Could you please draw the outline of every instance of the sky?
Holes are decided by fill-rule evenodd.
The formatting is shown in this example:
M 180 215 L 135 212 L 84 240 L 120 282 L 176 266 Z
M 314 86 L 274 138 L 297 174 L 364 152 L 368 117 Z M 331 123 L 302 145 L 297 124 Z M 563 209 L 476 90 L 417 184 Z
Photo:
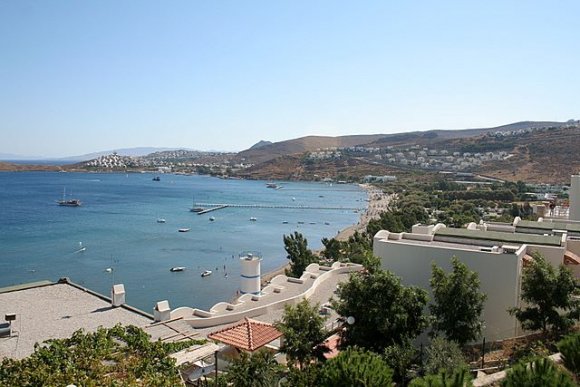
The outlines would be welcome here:
M 322 0 L 116 1 L 0 0 L 0 153 L 50 157 L 65 157 L 106 150 L 146 146 L 232 151 L 244 150 L 260 140 L 278 141 L 310 135 L 341 135 L 407 132 L 417 130 L 491 127 L 524 120 L 561 121 L 580 118 L 578 95 L 580 88 L 580 1 L 489 0 L 485 1 L 326 1 Z

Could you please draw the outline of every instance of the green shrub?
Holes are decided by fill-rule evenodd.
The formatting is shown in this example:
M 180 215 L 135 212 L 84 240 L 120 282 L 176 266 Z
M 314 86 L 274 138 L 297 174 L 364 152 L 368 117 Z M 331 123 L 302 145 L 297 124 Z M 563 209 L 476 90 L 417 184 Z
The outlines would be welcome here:
M 456 371 L 456 372 L 449 374 L 444 371 L 436 375 L 428 375 L 422 378 L 418 378 L 413 380 L 409 386 L 412 387 L 463 387 L 472 386 L 471 379 L 468 370 L 464 368 Z
M 392 378 L 393 372 L 382 358 L 377 354 L 363 350 L 350 347 L 341 353 L 336 357 L 326 362 L 322 368 L 318 386 L 325 387 L 335 387 L 346 386 L 350 387 L 365 386 L 390 386 L 392 383 Z
M 507 373 L 507 377 L 502 382 L 501 387 L 519 387 L 523 386 L 530 387 L 547 387 L 551 386 L 558 387 L 572 387 L 576 385 L 567 374 L 559 370 L 551 360 L 545 358 L 534 360 L 531 364 L 519 363 L 515 366 Z
M 427 357 L 424 368 L 424 373 L 428 375 L 436 375 L 444 371 L 449 375 L 453 374 L 455 370 L 462 369 L 468 369 L 467 364 L 460 348 L 457 343 L 445 339 L 441 337 L 435 337 L 426 351 Z
M 561 352 L 563 363 L 567 369 L 573 373 L 578 377 L 580 376 L 580 333 L 576 333 L 567 336 L 557 344 L 558 350 Z

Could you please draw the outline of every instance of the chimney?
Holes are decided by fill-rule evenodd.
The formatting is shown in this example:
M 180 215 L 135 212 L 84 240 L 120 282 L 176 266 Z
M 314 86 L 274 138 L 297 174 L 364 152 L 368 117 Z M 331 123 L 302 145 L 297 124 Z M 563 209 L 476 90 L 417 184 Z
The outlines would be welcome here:
M 168 300 L 164 300 L 156 303 L 156 305 L 154 308 L 154 321 L 157 322 L 166 321 L 170 319 L 170 313 L 171 311 Z
M 111 292 L 111 297 L 112 305 L 113 307 L 117 307 L 122 305 L 125 304 L 125 292 L 124 285 L 122 284 L 115 284 L 117 285 L 113 285 Z

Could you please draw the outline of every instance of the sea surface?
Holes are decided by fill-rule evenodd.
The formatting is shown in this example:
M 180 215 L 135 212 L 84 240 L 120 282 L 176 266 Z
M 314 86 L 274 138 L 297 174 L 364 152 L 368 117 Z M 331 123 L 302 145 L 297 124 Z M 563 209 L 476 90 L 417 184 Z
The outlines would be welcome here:
M 338 231 L 357 222 L 359 215 L 351 209 L 366 207 L 367 194 L 356 185 L 333 185 L 321 183 L 280 182 L 281 189 L 266 188 L 265 181 L 227 180 L 204 176 L 161 174 L 160 181 L 152 181 L 153 174 L 124 174 L 26 172 L 2 172 L 0 176 L 0 287 L 42 280 L 54 281 L 64 277 L 102 294 L 110 295 L 111 286 L 116 283 L 124 283 L 127 303 L 151 314 L 155 302 L 168 299 L 172 308 L 184 306 L 208 308 L 218 302 L 231 300 L 239 287 L 240 265 L 238 255 L 244 251 L 256 251 L 262 255 L 262 275 L 287 263 L 282 236 L 298 231 L 307 237 L 311 249 L 321 248 L 321 238 L 335 236 Z M 325 207 L 341 208 L 333 209 L 228 208 L 200 215 L 189 211 L 194 202 Z M 62 198 L 66 188 L 66 199 L 77 198 L 82 201 L 82 207 L 61 207 L 55 202 Z M 170 272 L 170 267 L 185 266 L 184 272 Z M 213 275 L 203 278 L 199 275 L 205 270 L 213 270 Z M 188 233 L 177 232 L 181 228 L 191 228 Z M 166 219 L 166 223 L 157 223 L 158 218 Z

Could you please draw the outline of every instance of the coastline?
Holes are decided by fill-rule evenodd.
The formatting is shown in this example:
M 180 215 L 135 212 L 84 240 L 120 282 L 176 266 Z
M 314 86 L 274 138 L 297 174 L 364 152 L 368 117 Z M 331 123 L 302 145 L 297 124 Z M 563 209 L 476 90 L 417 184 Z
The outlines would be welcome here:
M 365 232 L 370 220 L 379 218 L 380 214 L 388 209 L 390 202 L 393 198 L 393 196 L 385 193 L 381 190 L 369 184 L 359 184 L 359 187 L 367 192 L 367 201 L 368 205 L 366 209 L 360 212 L 359 219 L 357 223 L 340 230 L 334 238 L 340 241 L 346 241 L 356 232 Z M 268 282 L 278 275 L 284 274 L 286 269 L 290 267 L 288 263 L 278 268 L 261 275 L 261 281 L 262 287 L 266 286 Z M 319 253 L 319 251 L 312 251 L 315 253 Z

